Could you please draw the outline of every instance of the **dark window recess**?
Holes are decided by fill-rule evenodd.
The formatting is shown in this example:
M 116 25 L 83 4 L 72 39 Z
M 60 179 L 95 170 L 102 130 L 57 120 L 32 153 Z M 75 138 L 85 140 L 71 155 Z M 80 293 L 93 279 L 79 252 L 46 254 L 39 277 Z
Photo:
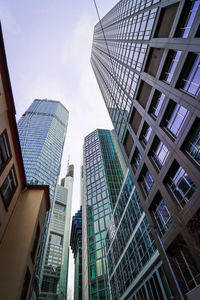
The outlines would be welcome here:
M 12 168 L 9 173 L 7 177 L 0 188 L 0 193 L 2 197 L 4 203 L 6 207 L 7 209 L 9 205 L 15 192 L 17 185 L 16 177 L 15 175 L 14 168 Z
M 155 33 L 154 37 L 161 38 L 165 38 L 169 37 L 170 32 L 174 21 L 179 3 L 178 3 L 162 8 Z
M 36 232 L 34 239 L 34 240 L 31 253 L 32 262 L 34 263 L 35 261 L 36 254 L 38 245 L 39 243 L 40 233 L 40 229 L 39 224 L 38 224 Z
M 131 163 L 132 166 L 136 169 L 138 169 L 142 162 L 142 157 L 138 149 L 136 148 L 134 153 L 133 156 Z
M 8 141 L 8 139 L 6 131 L 4 131 L 0 136 L 0 171 L 1 171 L 9 160 L 10 156 L 11 158 L 10 151 Z
M 158 192 L 151 206 L 151 210 L 155 220 L 160 233 L 163 235 L 166 233 L 170 226 L 172 222 L 172 218 L 165 201 L 162 197 L 160 193 L 161 192 Z
M 175 37 L 179 37 L 186 38 L 188 37 L 189 33 L 194 22 L 195 17 L 199 6 L 200 5 L 200 1 L 199 0 L 196 0 L 192 1 L 185 1 L 185 6 L 184 4 L 183 10 L 180 17 L 175 34 Z
M 198 118 L 197 118 L 194 123 L 186 139 L 182 148 L 183 149 L 187 152 L 192 159 L 200 165 L 200 119 Z
M 166 177 L 165 181 L 173 194 L 175 198 L 182 208 L 183 207 L 184 207 L 190 199 L 197 188 L 193 181 L 192 180 L 182 167 L 175 161 L 169 171 L 169 172 Z
M 155 77 L 157 73 L 158 69 L 159 68 L 162 57 L 164 50 L 165 49 L 157 48 L 151 48 L 149 52 L 149 54 L 146 65 L 145 69 L 145 73 L 146 72 L 151 75 Z
M 161 123 L 161 126 L 165 128 L 170 135 L 171 137 L 176 138 L 179 134 L 184 123 L 188 115 L 188 110 L 179 104 L 175 103 L 174 101 L 170 100 L 165 113 L 163 119 Z
M 133 107 L 133 111 L 130 119 L 130 122 L 129 122 L 135 134 L 137 135 L 137 134 L 140 124 L 142 118 L 138 111 L 134 108 Z
M 22 291 L 21 295 L 20 300 L 26 300 L 28 291 L 31 278 L 31 275 L 29 269 L 27 268 L 24 281 L 22 289 Z
M 140 182 L 144 192 L 146 195 L 147 196 L 151 190 L 154 184 L 154 180 L 153 177 L 147 168 L 145 164 L 145 166 L 143 168 L 139 177 L 139 182 Z
M 164 165 L 169 154 L 169 150 L 168 149 L 162 141 L 156 136 L 153 141 L 151 149 L 149 154 L 155 165 L 158 169 L 161 169 L 163 165 Z
M 166 82 L 169 83 L 171 83 L 173 76 L 177 66 L 179 60 L 181 55 L 181 51 L 179 51 L 169 50 L 164 66 L 161 75 L 161 79 Z
M 145 110 L 146 105 L 148 101 L 149 96 L 151 92 L 152 87 L 150 85 L 143 81 L 141 81 L 141 82 L 138 94 L 137 95 L 137 99 L 138 101 Z
M 157 90 L 156 90 L 153 97 L 149 110 L 149 113 L 153 116 L 151 117 L 157 118 L 162 105 L 163 101 L 165 97 L 165 95 Z
M 186 61 L 185 62 L 176 87 L 180 89 L 193 96 L 198 96 L 200 89 L 200 53 L 194 53 L 190 52 L 187 57 Z
M 146 146 L 149 140 L 152 130 L 152 128 L 145 122 L 143 126 L 142 131 L 140 136 L 140 140 L 141 140 L 143 146 Z
M 198 209 L 198 210 L 195 214 L 190 220 L 187 225 L 188 228 L 193 237 L 193 238 L 196 242 L 196 243 L 200 249 L 200 234 L 199 236 L 200 228 L 200 209 Z
M 183 293 L 184 294 L 188 292 L 200 284 L 200 277 L 199 275 L 200 271 L 197 266 L 195 262 L 193 260 L 190 252 L 186 243 L 181 235 L 179 235 L 173 242 L 170 246 L 167 251 L 167 254 L 181 289 Z
M 133 140 L 129 132 L 127 131 L 124 142 L 123 144 L 127 155 L 129 157 L 131 151 L 133 146 Z

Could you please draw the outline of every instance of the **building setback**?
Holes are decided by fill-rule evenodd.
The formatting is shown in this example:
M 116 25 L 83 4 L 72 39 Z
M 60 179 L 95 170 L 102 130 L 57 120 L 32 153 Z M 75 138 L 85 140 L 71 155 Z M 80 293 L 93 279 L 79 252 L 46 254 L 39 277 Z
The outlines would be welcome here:
M 66 176 L 61 181 L 61 185 L 57 185 L 55 197 L 55 202 L 50 223 L 50 230 L 43 272 L 43 276 L 41 292 L 39 299 L 56 299 L 60 300 L 67 299 L 68 266 L 69 260 L 69 237 L 71 216 L 72 194 L 73 185 L 74 169 L 74 165 L 69 165 Z
M 108 299 L 107 290 L 107 285 L 106 270 L 104 248 L 104 241 L 107 229 L 110 221 L 110 217 L 114 207 L 124 178 L 125 168 L 120 162 L 121 157 L 119 158 L 120 153 L 116 151 L 114 136 L 111 131 L 107 130 L 97 129 L 87 136 L 85 137 L 83 155 L 83 183 L 84 183 L 82 204 L 83 208 L 83 228 L 82 232 L 83 236 L 82 243 L 83 241 L 83 270 L 82 268 L 83 276 L 83 299 Z
M 91 63 L 106 105 L 119 140 L 137 192 L 150 227 L 174 297 L 178 299 L 197 299 L 200 292 L 200 246 L 198 234 L 200 227 L 200 147 L 200 92 L 200 1 L 160 1 L 122 0 L 95 26 L 92 50 Z M 126 288 L 117 295 L 121 299 L 138 299 L 146 299 L 145 292 L 151 299 L 151 293 L 148 289 L 148 285 L 141 278 L 139 283 L 125 277 L 115 279 L 115 285 L 126 285 Z M 161 298 L 158 288 L 153 297 Z M 123 240 L 123 247 L 128 247 L 128 241 Z M 132 295 L 138 287 L 138 295 Z M 127 274 L 133 272 L 127 267 Z M 110 282 L 111 290 L 114 283 Z M 152 275 L 152 280 L 156 280 Z
M 74 273 L 74 299 L 78 300 L 82 300 L 82 205 L 74 216 L 73 215 L 72 222 L 71 233 L 70 244 L 74 257 L 75 263 L 74 261 L 75 266 Z
M 33 287 L 35 291 L 34 293 L 38 294 L 38 280 L 41 286 L 43 267 L 45 262 L 44 260 L 48 237 L 49 229 L 49 225 L 52 213 L 52 209 L 54 206 L 54 201 L 55 191 L 60 171 L 60 166 L 63 149 L 67 127 L 69 113 L 63 105 L 58 101 L 43 99 L 45 100 L 36 99 L 33 102 L 20 119 L 18 123 L 19 136 L 27 181 L 30 184 L 44 184 L 49 185 L 51 206 L 51 209 L 46 218 L 45 225 L 45 230 L 43 231 L 42 238 L 40 245 Z M 33 297 L 34 300 L 35 295 Z
M 36 185 L 31 186 L 27 185 L 22 157 L 15 116 L 15 109 L 6 58 L 1 27 L 0 25 L 0 267 L 0 286 L 1 294 L 0 298 L 9 300 L 28 299 L 31 283 L 33 276 L 40 241 L 45 219 L 46 211 L 50 209 L 49 192 L 48 186 Z

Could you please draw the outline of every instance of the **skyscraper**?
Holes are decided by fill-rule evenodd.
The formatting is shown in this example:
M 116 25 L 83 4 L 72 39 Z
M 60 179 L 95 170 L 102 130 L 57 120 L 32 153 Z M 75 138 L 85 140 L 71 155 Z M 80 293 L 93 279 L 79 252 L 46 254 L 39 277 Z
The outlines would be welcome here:
M 200 251 L 200 245 L 197 236 L 200 229 L 200 183 L 198 179 L 200 175 L 199 163 L 200 111 L 200 75 L 199 71 L 200 51 L 200 1 L 164 1 L 153 0 L 142 1 L 122 0 L 95 26 L 91 60 L 92 66 L 119 140 L 137 192 L 150 227 L 175 299 L 195 299 L 199 293 Z M 129 281 L 122 277 L 122 284 L 127 283 L 126 291 L 130 293 L 127 299 L 134 299 L 139 296 L 143 300 L 150 284 L 142 285 L 136 296 L 132 293 L 137 290 L 137 284 L 131 292 L 134 281 L 130 276 Z M 160 299 L 159 287 L 153 297 Z M 123 241 L 124 246 L 128 246 L 129 241 Z M 115 277 L 116 282 L 120 287 L 120 280 Z M 152 276 L 152 280 L 158 280 Z
M 73 185 L 74 169 L 74 165 L 69 165 L 67 172 L 66 177 L 61 180 L 61 185 L 57 185 L 55 197 L 55 202 L 50 223 L 50 230 L 48 243 L 45 258 L 45 262 L 43 271 L 43 275 L 41 293 L 39 299 L 56 299 L 60 300 L 67 299 L 68 266 L 69 256 L 69 239 L 71 216 L 72 194 Z
M 74 261 L 75 266 L 74 275 L 74 299 L 79 300 L 83 299 L 82 298 L 82 208 L 81 206 L 79 211 L 73 216 L 72 221 L 71 233 L 70 244 L 74 257 L 75 263 Z
M 83 287 L 83 299 L 107 299 L 107 285 L 106 270 L 104 248 L 104 240 L 109 223 L 111 214 L 116 202 L 118 194 L 120 190 L 126 169 L 120 162 L 119 154 L 116 150 L 114 138 L 114 135 L 108 130 L 97 129 L 87 136 L 85 137 L 83 155 L 83 169 L 84 189 L 82 202 L 83 210 L 83 228 L 82 232 L 83 236 Z
M 27 181 L 30 184 L 44 184 L 49 185 L 50 193 L 51 208 L 49 213 L 46 218 L 45 230 L 43 232 L 42 239 L 40 246 L 36 269 L 36 275 L 34 283 L 37 287 L 38 277 L 41 284 L 41 277 L 44 261 L 44 255 L 49 226 L 50 219 L 54 202 L 55 189 L 60 171 L 60 165 L 67 127 L 69 113 L 61 103 L 57 101 L 36 99 L 33 102 L 20 119 L 18 123 L 19 136 Z

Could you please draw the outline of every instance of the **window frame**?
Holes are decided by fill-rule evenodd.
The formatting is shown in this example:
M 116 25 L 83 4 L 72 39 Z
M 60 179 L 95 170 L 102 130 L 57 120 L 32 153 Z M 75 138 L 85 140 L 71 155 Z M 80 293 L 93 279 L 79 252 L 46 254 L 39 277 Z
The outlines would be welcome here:
M 8 211 L 8 209 L 15 193 L 18 186 L 18 183 L 16 174 L 14 164 L 9 171 L 9 173 L 7 175 L 0 188 L 0 195 L 4 204 L 6 211 Z M 13 189 L 12 190 L 12 194 L 11 192 L 10 197 L 8 201 L 6 201 L 2 191 L 2 188 L 4 184 L 8 178 L 10 174 L 14 175 L 14 179 L 15 185 Z
M 12 154 L 9 141 L 8 136 L 7 129 L 5 129 L 5 131 L 4 129 L 0 135 L 1 138 L 3 135 L 4 146 L 6 143 L 6 147 L 5 147 L 8 153 L 8 156 L 6 160 L 2 165 L 1 167 L 0 165 L 0 175 L 1 175 L 5 168 L 8 164 L 10 161 L 12 157 Z M 1 144 L 0 146 L 1 148 Z

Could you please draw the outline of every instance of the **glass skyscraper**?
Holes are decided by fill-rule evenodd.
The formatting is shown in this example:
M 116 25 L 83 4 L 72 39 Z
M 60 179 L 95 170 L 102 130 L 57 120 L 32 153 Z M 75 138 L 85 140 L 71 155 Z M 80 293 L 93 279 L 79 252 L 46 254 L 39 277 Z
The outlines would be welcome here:
M 83 168 L 83 178 L 84 184 L 82 204 L 83 206 L 83 285 L 83 299 L 108 299 L 107 292 L 107 286 L 106 269 L 104 247 L 104 241 L 107 229 L 110 221 L 110 217 L 116 202 L 124 177 L 125 169 L 124 165 L 120 163 L 119 153 L 117 152 L 114 141 L 115 137 L 109 130 L 105 130 L 97 129 L 87 136 L 84 141 Z
M 20 119 L 18 123 L 19 136 L 27 181 L 30 184 L 42 184 L 49 185 L 50 194 L 51 208 L 46 218 L 46 224 L 44 232 L 43 230 L 42 240 L 40 245 L 36 269 L 36 275 L 33 284 L 38 282 L 38 278 L 41 283 L 41 277 L 44 261 L 44 255 L 48 233 L 50 219 L 54 202 L 55 191 L 60 171 L 61 160 L 67 127 L 69 114 L 65 107 L 58 101 L 36 99 L 33 102 Z
M 43 272 L 42 284 L 41 293 L 39 297 L 40 300 L 45 299 L 56 299 L 60 300 L 67 299 L 68 266 L 69 258 L 69 241 L 70 227 L 71 217 L 72 195 L 73 184 L 74 170 L 74 166 L 70 165 L 67 172 L 66 176 L 61 181 L 61 185 L 57 185 L 55 197 L 55 202 L 50 223 L 50 230 L 48 243 L 45 258 L 45 262 Z
M 117 135 L 138 196 L 145 214 L 144 223 L 141 231 L 138 236 L 139 225 L 131 224 L 132 235 L 123 231 L 123 219 L 119 225 L 117 210 L 122 206 L 119 199 L 114 212 L 114 220 L 115 236 L 107 235 L 108 239 L 106 249 L 108 257 L 109 278 L 111 291 L 114 299 L 170 299 L 171 295 L 168 288 L 168 280 L 174 299 L 198 299 L 200 291 L 200 245 L 197 236 L 200 229 L 200 172 L 199 165 L 200 109 L 199 105 L 200 97 L 200 70 L 199 66 L 200 56 L 200 1 L 132 0 L 120 0 L 94 28 L 94 33 L 91 60 L 92 66 Z M 150 266 L 151 259 L 148 252 L 153 250 L 155 245 L 160 255 L 155 262 Z M 147 234 L 150 227 L 154 241 L 148 242 L 149 237 L 142 243 L 143 233 Z M 134 253 L 138 246 L 138 242 L 141 237 L 142 249 L 138 248 L 138 254 Z M 125 272 L 119 267 L 121 263 L 126 268 Z M 128 206 L 131 200 L 127 198 L 125 202 Z M 155 275 L 151 268 L 157 268 Z M 129 210 L 124 214 L 129 218 Z M 135 204 L 138 201 L 135 193 Z M 141 276 L 137 276 L 140 268 Z M 166 274 L 167 280 L 162 281 Z M 127 240 L 123 237 L 128 235 Z M 148 262 L 144 263 L 148 257 Z

